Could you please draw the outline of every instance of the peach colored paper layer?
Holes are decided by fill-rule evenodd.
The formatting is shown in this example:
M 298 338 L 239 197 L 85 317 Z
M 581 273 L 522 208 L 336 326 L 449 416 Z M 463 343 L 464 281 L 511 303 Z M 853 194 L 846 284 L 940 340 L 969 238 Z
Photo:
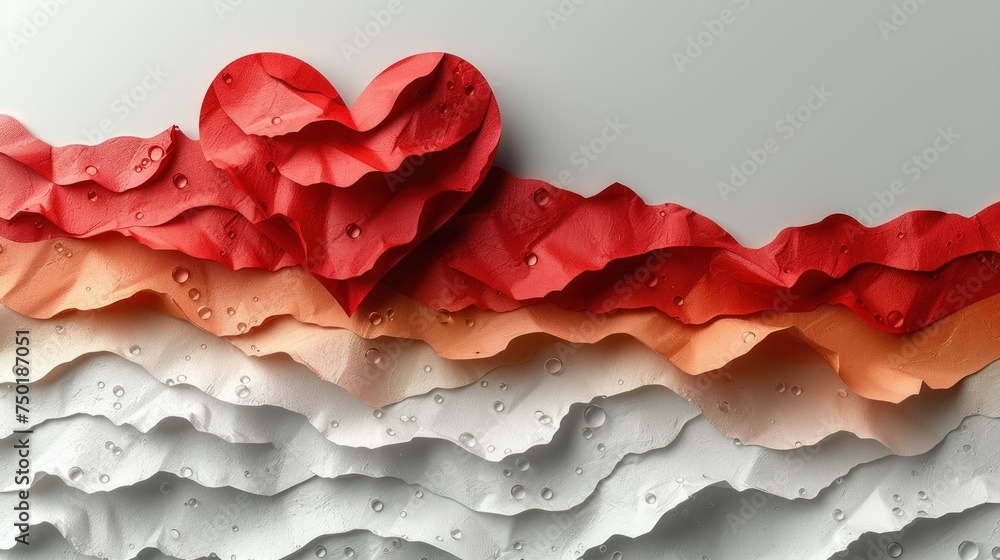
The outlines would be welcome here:
M 844 307 L 825 306 L 813 312 L 760 315 L 743 318 L 722 318 L 700 326 L 685 325 L 655 310 L 624 311 L 602 315 L 564 310 L 550 304 L 539 304 L 504 313 L 468 309 L 458 313 L 441 313 L 378 286 L 374 292 L 380 304 L 349 317 L 318 282 L 300 267 L 288 267 L 272 273 L 259 270 L 232 271 L 220 265 L 171 252 L 154 251 L 126 239 L 111 237 L 98 241 L 70 240 L 4 244 L 0 259 L 0 301 L 14 310 L 33 317 L 50 317 L 68 309 L 95 309 L 137 296 L 140 304 L 187 320 L 208 331 L 226 337 L 249 353 L 290 353 L 308 363 L 323 348 L 326 328 L 347 328 L 366 338 L 388 337 L 425 340 L 440 356 L 451 359 L 483 358 L 509 350 L 520 359 L 540 344 L 560 339 L 573 343 L 594 342 L 619 332 L 633 336 L 691 375 L 724 367 L 773 333 L 783 331 L 808 343 L 825 358 L 854 392 L 869 398 L 896 402 L 919 392 L 922 383 L 932 388 L 947 388 L 1000 356 L 1000 348 L 995 343 L 1000 333 L 1000 298 L 994 297 L 956 312 L 920 331 L 900 336 L 871 328 Z M 322 362 L 309 364 L 320 370 Z
M 465 360 L 445 360 L 420 341 L 394 339 L 366 340 L 345 329 L 325 329 L 325 352 L 332 359 L 319 370 L 323 378 L 305 381 L 312 374 L 283 353 L 263 358 L 238 356 L 241 351 L 184 321 L 123 302 L 99 310 L 66 312 L 53 319 L 29 319 L 0 306 L 0 324 L 10 329 L 30 329 L 36 358 L 32 361 L 34 380 L 58 378 L 89 353 L 112 353 L 135 363 L 169 386 L 175 380 L 200 389 L 218 400 L 250 406 L 277 406 L 305 415 L 320 430 L 328 429 L 330 413 L 344 421 L 352 409 L 324 381 L 347 388 L 372 408 L 387 407 L 405 399 L 430 400 L 442 390 L 476 385 L 480 378 L 505 396 L 507 414 L 528 415 L 539 403 L 523 402 L 525 386 L 544 393 L 557 425 L 571 404 L 627 393 L 655 383 L 693 401 L 718 431 L 743 442 L 781 450 L 817 443 L 835 432 L 848 432 L 883 443 L 897 454 L 912 455 L 928 451 L 964 418 L 973 415 L 1000 416 L 1000 366 L 997 361 L 949 389 L 924 391 L 897 404 L 863 398 L 848 389 L 827 362 L 803 341 L 785 332 L 775 333 L 724 368 L 696 376 L 686 374 L 631 337 L 619 334 L 595 343 L 567 348 L 560 342 L 540 347 L 535 355 L 504 365 L 512 356 Z M 463 428 L 447 433 L 441 431 L 455 410 L 477 410 L 488 403 L 444 391 L 451 407 L 433 407 L 445 422 L 437 425 L 427 410 L 419 418 L 432 432 L 420 437 L 449 437 L 457 443 L 464 428 L 484 435 L 510 423 L 535 421 L 490 415 L 458 422 Z M 400 443 L 394 436 L 385 441 L 369 434 L 366 445 L 379 446 Z M 254 392 L 242 396 L 234 386 L 251 378 Z M 0 341 L 0 351 L 13 350 L 13 340 Z M 562 356 L 556 369 L 548 364 L 554 356 Z M 343 445 L 359 445 L 355 438 L 338 441 Z M 486 445 L 475 449 L 490 455 Z M 374 411 L 359 412 L 366 419 Z M 327 436 L 345 436 L 335 430 Z

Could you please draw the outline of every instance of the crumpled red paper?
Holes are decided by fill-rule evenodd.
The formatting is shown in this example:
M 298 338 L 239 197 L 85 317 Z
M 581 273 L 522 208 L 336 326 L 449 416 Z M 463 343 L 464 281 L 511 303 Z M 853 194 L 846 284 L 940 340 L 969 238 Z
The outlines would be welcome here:
M 547 301 L 565 308 L 603 313 L 620 309 L 656 308 L 686 323 L 701 324 L 720 316 L 753 314 L 764 310 L 810 311 L 825 303 L 845 305 L 873 326 L 895 333 L 917 330 L 972 303 L 1000 293 L 997 252 L 1000 248 L 994 224 L 1000 224 L 1000 203 L 970 218 L 933 211 L 911 212 L 878 227 L 866 228 L 847 215 L 832 215 L 819 223 L 782 230 L 772 242 L 758 249 L 745 248 L 715 222 L 684 207 L 672 204 L 648 206 L 629 188 L 616 183 L 590 199 L 537 180 L 521 179 L 494 167 L 473 200 L 388 276 L 385 283 L 417 300 L 453 312 L 468 306 L 503 311 Z
M 616 184 L 589 199 L 536 180 L 520 179 L 492 166 L 500 131 L 499 109 L 485 78 L 467 62 L 450 54 L 428 53 L 404 59 L 376 77 L 350 109 L 327 80 L 309 65 L 287 55 L 265 53 L 246 56 L 229 65 L 213 80 L 201 111 L 200 141 L 189 140 L 175 128 L 150 139 L 116 138 L 95 146 L 50 147 L 13 119 L 0 116 L 0 172 L 9 186 L 0 195 L 0 236 L 25 242 L 58 237 L 83 238 L 116 231 L 155 249 L 173 249 L 232 268 L 278 269 L 299 264 L 313 274 L 351 314 L 379 281 L 432 307 L 454 311 L 470 306 L 503 311 L 547 301 L 567 309 L 601 312 L 652 307 L 687 323 L 700 324 L 719 316 L 752 314 L 764 310 L 807 311 L 825 303 L 845 305 L 878 329 L 909 332 L 1000 291 L 995 278 L 999 206 L 995 205 L 970 218 L 936 212 L 912 212 L 877 228 L 865 228 L 848 216 L 834 215 L 816 224 L 783 230 L 772 243 L 757 249 L 743 247 L 717 224 L 691 210 L 672 204 L 648 206 L 629 188 Z
M 114 230 L 156 249 L 174 249 L 235 268 L 275 269 L 302 264 L 322 281 L 344 308 L 353 310 L 388 269 L 459 209 L 477 187 L 493 161 L 500 131 L 499 110 L 486 79 L 464 59 L 441 53 L 420 54 L 398 62 L 376 77 L 350 109 L 329 82 L 311 66 L 286 55 L 268 53 L 245 56 L 226 67 L 213 81 L 202 108 L 199 142 L 186 138 L 175 128 L 150 139 L 116 138 L 95 146 L 49 147 L 8 116 L 0 120 L 0 175 L 11 185 L 0 196 L 0 236 L 26 242 L 59 236 L 87 237 Z

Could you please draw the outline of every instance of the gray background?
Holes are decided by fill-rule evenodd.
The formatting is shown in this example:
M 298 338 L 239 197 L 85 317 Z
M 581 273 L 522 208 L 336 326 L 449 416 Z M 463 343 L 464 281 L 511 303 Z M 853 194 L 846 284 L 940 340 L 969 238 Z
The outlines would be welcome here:
M 631 186 L 650 203 L 677 202 L 719 221 L 747 246 L 768 242 L 782 227 L 813 222 L 837 211 L 863 218 L 861 209 L 875 205 L 878 223 L 912 209 L 931 208 L 970 214 L 995 201 L 1000 87 L 998 71 L 1000 3 L 992 0 L 895 0 L 779 1 L 751 0 L 674 0 L 670 1 L 550 0 L 539 1 L 399 0 L 400 9 L 361 52 L 346 57 L 342 50 L 388 1 L 250 0 L 195 0 L 150 2 L 62 0 L 5 0 L 0 7 L 0 112 L 16 116 L 41 138 L 56 144 L 88 142 L 85 132 L 109 117 L 117 134 L 152 135 L 174 124 L 196 137 L 198 111 L 208 82 L 227 62 L 246 53 L 270 50 L 294 54 L 322 70 L 351 103 L 367 82 L 392 62 L 419 51 L 442 50 L 458 54 L 478 66 L 494 85 L 505 121 L 499 164 L 519 174 L 555 181 L 563 169 L 573 177 L 571 189 L 589 196 L 616 180 Z M 717 185 L 771 137 L 778 149 L 743 185 L 724 200 Z M 617 118 L 628 127 L 584 170 L 573 152 L 601 135 L 607 119 Z M 812 86 L 834 92 L 792 135 L 778 121 L 808 101 Z M 903 164 L 933 146 L 939 130 L 950 128 L 957 137 L 918 177 Z M 114 101 L 141 84 L 149 66 L 167 74 L 127 116 Z M 716 37 L 702 34 L 702 51 L 679 66 L 676 58 L 725 10 L 731 10 Z M 898 180 L 896 195 L 875 197 Z M 25 19 L 45 23 L 25 30 Z

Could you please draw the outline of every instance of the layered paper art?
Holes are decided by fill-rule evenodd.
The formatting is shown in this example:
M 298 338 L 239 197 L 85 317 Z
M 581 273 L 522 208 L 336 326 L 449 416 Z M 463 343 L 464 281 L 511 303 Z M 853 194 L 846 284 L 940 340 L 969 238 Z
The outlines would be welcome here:
M 969 216 L 917 210 L 870 229 L 844 214 L 785 229 L 762 248 L 746 248 L 710 218 L 675 204 L 650 205 L 621 183 L 588 197 L 494 166 L 501 133 L 500 107 L 488 81 L 471 63 L 453 54 L 425 53 L 402 59 L 376 76 L 350 107 L 317 69 L 287 54 L 261 53 L 238 58 L 215 75 L 203 100 L 197 141 L 175 127 L 149 138 L 119 136 L 92 146 L 51 146 L 31 133 L 31 123 L 0 116 L 0 306 L 3 396 L 24 410 L 0 416 L 4 472 L 17 472 L 31 442 L 25 476 L 4 478 L 0 498 L 5 512 L 31 511 L 25 520 L 0 526 L 4 558 L 132 559 L 433 558 L 483 559 L 838 558 L 999 558 L 1000 350 L 1000 205 Z

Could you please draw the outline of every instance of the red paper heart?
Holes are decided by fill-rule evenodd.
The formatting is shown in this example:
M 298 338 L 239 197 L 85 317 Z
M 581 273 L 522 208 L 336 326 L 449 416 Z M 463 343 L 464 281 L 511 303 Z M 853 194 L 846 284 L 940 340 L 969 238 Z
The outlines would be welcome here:
M 318 277 L 348 311 L 353 311 L 377 281 L 409 251 L 452 216 L 479 186 L 495 155 L 501 127 L 498 107 L 487 81 L 469 62 L 445 53 L 420 54 L 398 62 L 375 78 L 350 109 L 327 79 L 309 65 L 285 54 L 265 53 L 246 56 L 230 64 L 213 80 L 201 110 L 200 141 L 191 141 L 174 128 L 152 139 L 116 138 L 95 146 L 49 147 L 8 116 L 0 124 L 0 173 L 15 184 L 0 201 L 0 236 L 25 242 L 58 236 L 85 237 L 116 231 L 157 249 L 174 249 L 235 268 L 254 267 L 272 270 L 301 263 Z

